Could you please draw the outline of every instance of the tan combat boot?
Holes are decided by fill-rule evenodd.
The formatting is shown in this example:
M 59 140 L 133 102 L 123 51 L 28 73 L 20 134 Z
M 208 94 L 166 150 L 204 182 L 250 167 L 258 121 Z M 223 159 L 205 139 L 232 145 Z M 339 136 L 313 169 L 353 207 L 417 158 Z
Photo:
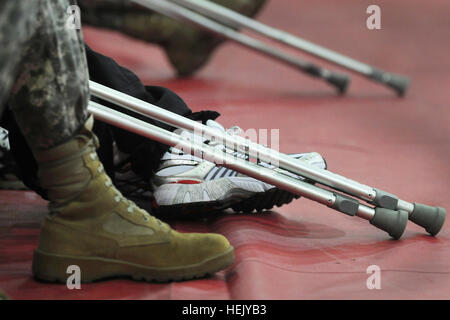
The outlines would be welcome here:
M 161 281 L 180 280 L 200 277 L 224 269 L 234 262 L 234 250 L 225 237 L 215 234 L 179 233 L 123 197 L 105 173 L 95 151 L 98 141 L 88 126 L 70 141 L 47 151 L 35 154 L 39 165 L 39 176 L 42 186 L 46 189 L 51 200 L 49 207 L 50 213 L 43 223 L 38 247 L 34 253 L 32 270 L 35 277 L 44 280 L 66 282 L 69 275 L 66 270 L 72 265 L 79 266 L 81 273 L 81 281 L 88 282 L 99 279 L 121 276 L 129 276 L 136 280 Z
M 208 63 L 217 47 L 225 41 L 223 38 L 186 23 L 178 23 L 178 27 L 174 32 L 170 40 L 163 44 L 165 51 L 170 62 L 176 70 L 179 77 L 186 77 L 190 76 L 199 70 Z M 210 1 L 246 16 L 253 17 L 262 9 L 267 0 L 210 0 Z

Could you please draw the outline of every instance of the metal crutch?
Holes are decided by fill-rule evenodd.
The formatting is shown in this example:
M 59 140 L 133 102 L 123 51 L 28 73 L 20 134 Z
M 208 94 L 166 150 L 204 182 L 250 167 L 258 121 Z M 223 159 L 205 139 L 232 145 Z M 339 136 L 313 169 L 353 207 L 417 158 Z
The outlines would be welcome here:
M 246 28 L 252 31 L 289 46 L 300 50 L 347 69 L 364 76 L 371 80 L 381 83 L 395 90 L 399 96 L 403 96 L 407 89 L 410 81 L 407 77 L 387 72 L 380 69 L 341 54 L 286 32 L 261 23 L 256 20 L 249 18 L 234 11 L 209 1 L 203 0 L 168 0 L 172 2 L 199 13 L 203 15 L 233 28 Z
M 403 211 L 397 211 L 381 208 L 372 208 L 359 203 L 356 211 L 351 213 L 346 210 L 347 202 L 347 197 L 338 193 L 329 191 L 279 173 L 275 171 L 244 160 L 228 154 L 213 147 L 195 142 L 172 132 L 163 129 L 133 117 L 91 101 L 88 107 L 88 111 L 92 113 L 95 118 L 105 122 L 165 144 L 184 150 L 190 150 L 192 154 L 197 154 L 201 153 L 204 159 L 209 161 L 240 172 L 257 179 L 325 205 L 336 210 L 347 214 L 351 216 L 357 216 L 370 221 L 370 223 L 378 228 L 387 232 L 395 239 L 399 239 L 403 233 L 407 224 L 408 216 L 407 212 Z
M 220 139 L 229 148 L 239 152 L 248 154 L 253 158 L 258 158 L 266 162 L 277 163 L 281 168 L 335 189 L 364 200 L 377 208 L 396 212 L 407 211 L 408 219 L 423 227 L 432 235 L 436 235 L 440 230 L 445 220 L 446 210 L 442 208 L 429 206 L 418 203 L 409 203 L 387 192 L 367 186 L 328 171 L 319 169 L 274 150 L 262 146 L 238 136 L 223 134 L 209 127 L 148 103 L 94 82 L 90 81 L 90 88 L 93 95 L 120 106 L 147 116 L 175 127 L 190 130 L 206 138 Z M 356 199 L 336 193 L 338 195 L 332 204 L 339 211 L 352 215 L 356 215 L 361 207 L 364 212 L 365 208 Z
M 279 50 L 264 43 L 241 33 L 229 27 L 223 25 L 205 17 L 197 13 L 173 3 L 163 0 L 131 0 L 134 2 L 152 10 L 176 19 L 189 22 L 213 32 L 218 35 L 233 41 L 239 44 L 276 59 L 301 71 L 314 77 L 320 78 L 326 81 L 337 89 L 339 93 L 344 93 L 349 83 L 350 79 L 347 75 L 335 72 L 322 68 Z

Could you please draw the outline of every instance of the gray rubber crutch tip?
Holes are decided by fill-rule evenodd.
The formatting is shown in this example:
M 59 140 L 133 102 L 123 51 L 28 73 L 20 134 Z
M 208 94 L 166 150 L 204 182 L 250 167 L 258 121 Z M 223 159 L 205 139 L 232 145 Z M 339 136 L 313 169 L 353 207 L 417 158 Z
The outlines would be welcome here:
M 408 212 L 400 210 L 398 211 L 383 208 L 375 207 L 375 213 L 374 217 L 369 222 L 376 227 L 387 232 L 391 237 L 397 240 L 401 237 L 406 227 L 408 219 Z
M 410 82 L 409 78 L 404 76 L 386 72 L 376 68 L 373 68 L 370 76 L 369 77 L 373 79 L 390 87 L 396 91 L 399 96 L 404 96 L 409 86 Z
M 410 79 L 406 77 L 394 74 L 389 74 L 386 84 L 395 90 L 399 96 L 404 96 L 408 88 L 410 83 Z
M 414 209 L 410 215 L 409 218 L 411 221 L 425 228 L 425 229 L 430 235 L 435 236 L 441 229 L 445 221 L 446 215 L 446 209 L 439 207 L 434 207 L 418 203 L 414 203 Z
M 331 73 L 327 79 L 328 82 L 337 88 L 339 94 L 344 94 L 346 91 L 350 82 L 350 77 L 346 75 L 337 73 Z

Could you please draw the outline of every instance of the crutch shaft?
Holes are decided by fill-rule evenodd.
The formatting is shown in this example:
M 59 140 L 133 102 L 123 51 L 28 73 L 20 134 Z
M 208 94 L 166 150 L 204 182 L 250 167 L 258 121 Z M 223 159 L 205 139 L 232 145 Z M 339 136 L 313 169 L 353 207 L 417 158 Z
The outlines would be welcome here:
M 176 19 L 189 22 L 208 30 L 222 37 L 224 37 L 248 48 L 274 58 L 283 63 L 293 67 L 303 72 L 315 77 L 322 78 L 337 89 L 342 94 L 346 89 L 349 81 L 349 77 L 345 75 L 327 70 L 302 60 L 268 45 L 258 40 L 238 32 L 231 28 L 227 27 L 176 4 L 163 0 L 133 0 L 134 2 L 160 13 Z
M 324 60 L 362 75 L 372 80 L 379 82 L 388 86 L 395 90 L 399 95 L 403 95 L 406 91 L 409 84 L 409 80 L 403 76 L 390 73 L 374 67 L 321 46 L 278 29 L 269 26 L 249 18 L 234 11 L 209 1 L 201 0 L 170 0 L 170 1 L 195 11 L 231 27 L 236 28 L 246 28 L 253 31 L 292 47 L 313 55 Z
M 162 143 L 200 156 L 206 160 L 238 171 L 268 183 L 273 184 L 282 184 L 283 189 L 308 198 L 331 207 L 335 203 L 336 198 L 332 192 L 319 188 L 305 182 L 300 181 L 278 173 L 274 171 L 251 163 L 227 154 L 214 148 L 204 145 L 200 148 L 195 143 L 172 132 L 163 129 L 143 121 L 124 114 L 91 101 L 88 110 L 98 119 L 141 135 Z
M 198 133 L 208 139 L 216 137 L 222 140 L 227 147 L 236 148 L 237 151 L 249 150 L 248 154 L 253 157 L 258 156 L 261 160 L 272 163 L 278 163 L 280 167 L 289 171 L 331 187 L 350 194 L 364 200 L 371 201 L 378 199 L 376 191 L 372 188 L 338 175 L 326 170 L 321 170 L 312 166 L 292 158 L 277 151 L 262 146 L 238 136 L 224 135 L 220 135 L 216 130 L 148 103 L 94 82 L 90 80 L 90 88 L 93 95 L 128 109 L 145 115 L 157 120 L 178 128 L 183 128 Z

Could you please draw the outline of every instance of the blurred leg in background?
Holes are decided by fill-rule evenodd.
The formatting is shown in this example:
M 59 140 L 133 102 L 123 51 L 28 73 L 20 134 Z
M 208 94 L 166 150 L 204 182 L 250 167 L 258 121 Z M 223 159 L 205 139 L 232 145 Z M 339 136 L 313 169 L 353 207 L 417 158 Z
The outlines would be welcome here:
M 81 11 L 81 17 L 84 24 L 118 31 L 135 38 L 159 45 L 164 49 L 170 62 L 180 77 L 186 77 L 192 75 L 206 65 L 215 50 L 224 40 L 197 27 L 186 24 L 125 1 L 120 2 L 105 0 L 92 1 L 88 0 L 78 0 Z M 212 0 L 213 2 L 250 17 L 254 17 L 264 6 L 267 0 Z

